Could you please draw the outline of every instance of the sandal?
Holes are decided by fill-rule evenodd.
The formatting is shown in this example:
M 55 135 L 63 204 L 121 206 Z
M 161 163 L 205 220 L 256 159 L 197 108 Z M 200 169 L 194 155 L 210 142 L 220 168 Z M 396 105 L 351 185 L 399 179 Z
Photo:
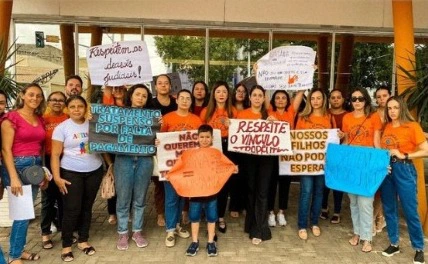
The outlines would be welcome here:
M 95 254 L 96 252 L 95 248 L 93 246 L 81 247 L 78 246 L 78 249 L 85 253 L 86 255 L 91 256 Z
M 32 253 L 26 252 L 24 251 L 20 258 L 21 260 L 36 261 L 40 259 L 40 255 L 39 255 L 36 253 Z
M 161 227 L 165 226 L 165 219 L 163 214 L 158 214 L 157 217 L 157 225 Z
M 21 259 L 14 259 L 10 260 L 8 259 L 7 263 L 10 264 L 14 263 L 16 261 L 21 261 L 21 263 L 22 263 Z
M 339 214 L 334 214 L 330 221 L 330 223 L 335 224 L 339 224 L 341 222 L 341 218 Z
M 252 244 L 255 245 L 259 245 L 262 241 L 262 239 L 258 238 L 252 238 Z
M 74 257 L 72 252 L 70 251 L 71 252 L 63 253 L 61 255 L 61 259 L 65 262 L 70 262 L 74 260 Z
M 227 225 L 225 221 L 223 220 L 219 220 L 218 223 L 218 228 L 219 232 L 224 233 L 226 233 L 227 229 Z
M 361 251 L 365 253 L 368 253 L 372 251 L 372 246 L 371 241 L 365 240 L 364 239 L 363 245 Z
M 51 239 L 44 241 L 42 241 L 42 245 L 43 249 L 51 249 L 55 246 L 54 245 Z
M 319 217 L 320 218 L 324 220 L 328 219 L 329 217 L 329 210 L 327 209 L 322 209 L 321 213 Z
M 319 227 L 317 226 L 312 226 L 312 229 L 311 227 L 312 232 L 315 237 L 319 237 L 321 235 L 321 231 Z
M 355 235 L 348 241 L 351 246 L 357 246 L 359 243 L 360 238 L 359 235 Z
M 306 229 L 300 229 L 298 232 L 298 234 L 299 238 L 303 240 L 307 240 L 308 236 L 307 231 Z
M 235 211 L 231 211 L 230 214 L 231 217 L 234 218 L 239 218 L 239 212 Z
M 117 219 L 116 215 L 110 215 L 108 219 L 108 223 L 112 225 L 115 225 L 117 223 Z

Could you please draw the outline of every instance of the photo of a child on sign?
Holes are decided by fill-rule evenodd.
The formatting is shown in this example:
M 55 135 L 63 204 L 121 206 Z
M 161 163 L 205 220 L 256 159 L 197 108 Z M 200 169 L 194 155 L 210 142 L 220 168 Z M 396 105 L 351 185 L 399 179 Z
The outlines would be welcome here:
M 191 256 L 195 256 L 199 248 L 198 232 L 201 215 L 201 210 L 204 209 L 207 222 L 208 238 L 208 242 L 206 247 L 208 256 L 217 256 L 217 249 L 214 241 L 215 231 L 215 224 L 218 219 L 217 206 L 217 198 L 216 196 L 231 175 L 238 172 L 238 167 L 234 164 L 219 150 L 211 147 L 213 142 L 213 128 L 208 125 L 201 125 L 198 130 L 198 138 L 199 148 L 184 151 L 175 164 L 166 176 L 178 194 L 184 197 L 190 197 L 189 213 L 189 217 L 191 224 L 192 242 L 186 251 L 186 255 Z

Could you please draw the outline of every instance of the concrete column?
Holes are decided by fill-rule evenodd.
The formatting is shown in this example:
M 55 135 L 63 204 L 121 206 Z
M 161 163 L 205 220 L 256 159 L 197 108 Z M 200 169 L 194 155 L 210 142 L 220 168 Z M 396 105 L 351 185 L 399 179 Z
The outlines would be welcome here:
M 348 91 L 344 94 L 348 94 L 349 90 L 349 85 L 351 73 L 353 49 L 354 41 L 354 36 L 349 34 L 344 34 L 346 35 L 342 35 L 341 42 L 340 50 L 337 69 L 337 75 L 336 80 L 335 87 L 344 91 Z
M 329 35 L 327 34 L 321 34 L 318 36 L 317 45 L 317 53 L 318 61 L 317 59 L 318 73 L 318 88 L 320 88 L 327 92 L 329 87 L 328 84 L 329 78 L 328 57 L 328 41 Z
M 63 55 L 64 69 L 64 75 L 66 79 L 68 76 L 76 74 L 75 71 L 75 64 L 74 57 L 75 59 L 74 38 L 73 33 L 74 29 L 74 25 L 60 25 L 60 32 L 62 48 Z

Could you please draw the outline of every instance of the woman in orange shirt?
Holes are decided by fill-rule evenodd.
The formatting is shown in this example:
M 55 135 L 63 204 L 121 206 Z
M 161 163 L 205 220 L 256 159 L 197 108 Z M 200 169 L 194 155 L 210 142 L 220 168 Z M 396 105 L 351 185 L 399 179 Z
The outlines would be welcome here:
M 386 124 L 381 139 L 381 147 L 390 150 L 391 158 L 391 173 L 386 176 L 380 188 L 385 218 L 387 223 L 388 236 L 391 244 L 382 254 L 389 257 L 400 252 L 399 247 L 399 234 L 398 199 L 399 199 L 405 216 L 412 247 L 416 250 L 416 252 L 413 263 L 424 263 L 424 236 L 418 212 L 417 189 L 417 174 L 412 159 L 428 156 L 428 144 L 421 127 L 413 118 L 408 111 L 407 106 L 402 97 L 396 96 L 392 96 L 387 101 L 385 114 Z
M 202 122 L 209 125 L 215 129 L 220 129 L 222 140 L 222 149 L 224 154 L 233 161 L 236 161 L 228 150 L 228 138 L 229 118 L 236 118 L 237 114 L 237 110 L 232 106 L 229 91 L 230 89 L 226 81 L 217 81 L 213 86 L 210 98 L 207 107 L 203 109 L 200 115 Z M 223 233 L 226 233 L 227 227 L 224 217 L 226 209 L 230 186 L 235 177 L 231 176 L 219 193 L 217 198 L 218 218 L 218 230 Z
M 342 128 L 345 135 L 344 144 L 380 148 L 380 133 L 382 125 L 379 115 L 374 112 L 371 105 L 371 99 L 366 89 L 362 88 L 357 88 L 351 93 L 352 112 L 345 115 L 342 122 Z M 368 197 L 349 193 L 352 222 L 354 235 L 349 241 L 352 246 L 356 246 L 359 244 L 360 240 L 363 241 L 362 252 L 370 252 L 372 248 L 371 242 L 372 238 L 373 222 L 373 206 L 374 196 Z
M 199 117 L 191 113 L 190 111 L 192 100 L 190 91 L 182 89 L 178 92 L 176 101 L 178 106 L 176 111 L 171 112 L 162 117 L 162 121 L 161 132 L 170 132 L 192 130 L 198 129 L 202 122 Z M 182 238 L 187 238 L 190 236 L 189 232 L 181 227 L 180 224 L 181 213 L 184 205 L 184 201 L 176 192 L 174 188 L 169 182 L 165 181 L 164 183 L 165 195 L 165 214 L 166 226 L 165 224 L 167 235 L 165 241 L 165 245 L 172 248 L 175 244 L 175 234 Z
M 318 221 L 322 205 L 324 182 L 324 175 L 318 175 L 314 176 L 300 176 L 300 191 L 298 217 L 298 234 L 301 239 L 306 240 L 307 238 L 308 217 L 310 216 L 311 228 L 313 235 L 317 237 L 321 235 L 321 231 L 318 225 Z M 296 129 L 330 129 L 336 127 L 334 119 L 327 111 L 327 98 L 324 92 L 320 89 L 312 89 L 308 95 L 309 102 L 307 102 L 305 107 L 301 114 L 299 114 L 299 118 L 297 122 Z
M 248 191 L 247 200 L 247 211 L 245 219 L 245 232 L 249 233 L 249 237 L 254 245 L 259 245 L 262 241 L 271 239 L 271 232 L 268 225 L 268 200 L 269 186 L 274 162 L 275 156 L 265 156 L 242 154 L 243 160 L 246 160 L 242 165 L 246 179 Z M 258 85 L 255 85 L 250 91 L 250 108 L 240 111 L 237 117 L 239 119 L 268 119 L 268 114 L 265 105 L 265 89 Z
M 275 159 L 273 169 L 272 177 L 269 194 L 268 204 L 268 208 L 270 212 L 268 220 L 268 224 L 272 227 L 276 226 L 276 222 L 275 218 L 274 209 L 277 185 L 279 194 L 278 201 L 279 210 L 277 216 L 278 223 L 280 226 L 284 226 L 288 223 L 285 218 L 285 211 L 288 207 L 288 199 L 291 180 L 291 176 L 279 176 L 279 159 Z M 278 90 L 273 93 L 270 103 L 271 107 L 268 112 L 269 116 L 268 120 L 288 122 L 290 125 L 290 129 L 293 129 L 295 117 L 303 98 L 304 91 L 299 91 L 293 101 L 291 103 L 290 97 L 285 90 Z

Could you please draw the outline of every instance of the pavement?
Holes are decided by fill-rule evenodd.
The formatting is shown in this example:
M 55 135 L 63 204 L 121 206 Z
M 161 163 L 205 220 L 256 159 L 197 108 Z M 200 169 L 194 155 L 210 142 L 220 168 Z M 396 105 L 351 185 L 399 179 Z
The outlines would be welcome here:
M 369 253 L 361 253 L 361 246 L 351 246 L 348 242 L 352 235 L 352 226 L 350 216 L 348 196 L 344 196 L 342 215 L 342 222 L 338 224 L 332 224 L 327 220 L 320 220 L 321 236 L 316 238 L 310 232 L 307 241 L 299 240 L 297 233 L 297 208 L 299 189 L 298 183 L 292 183 L 290 193 L 289 208 L 286 214 L 288 223 L 286 227 L 272 227 L 272 239 L 264 242 L 257 246 L 252 245 L 248 235 L 243 232 L 244 220 L 243 216 L 236 218 L 226 217 L 228 228 L 225 234 L 219 234 L 218 247 L 219 253 L 218 257 L 208 257 L 205 250 L 206 240 L 206 225 L 202 223 L 200 233 L 200 242 L 201 248 L 195 257 L 185 256 L 185 251 L 192 240 L 177 238 L 174 248 L 167 248 L 164 243 L 166 234 L 163 227 L 158 227 L 156 223 L 157 217 L 154 205 L 153 195 L 154 187 L 150 186 L 144 222 L 143 233 L 149 242 L 148 248 L 137 248 L 131 239 L 128 251 L 120 251 L 116 249 L 117 232 L 116 234 L 116 226 L 108 224 L 108 217 L 106 201 L 99 196 L 96 201 L 93 208 L 93 216 L 89 242 L 96 248 L 97 252 L 92 256 L 87 256 L 74 246 L 73 251 L 75 259 L 72 263 L 78 264 L 105 263 L 201 263 L 305 263 L 309 264 L 323 263 L 412 263 L 414 252 L 411 247 L 404 219 L 400 218 L 400 243 L 401 253 L 389 258 L 380 254 L 389 244 L 385 229 L 373 238 L 373 251 Z M 54 233 L 53 240 L 55 245 L 53 249 L 47 250 L 42 249 L 39 225 L 40 221 L 40 198 L 36 202 L 36 219 L 31 222 L 28 232 L 26 250 L 39 253 L 42 259 L 32 263 L 62 263 L 60 256 L 61 246 L 60 233 Z M 0 243 L 4 252 L 8 252 L 10 228 L 0 228 Z M 332 207 L 332 193 L 329 200 Z

